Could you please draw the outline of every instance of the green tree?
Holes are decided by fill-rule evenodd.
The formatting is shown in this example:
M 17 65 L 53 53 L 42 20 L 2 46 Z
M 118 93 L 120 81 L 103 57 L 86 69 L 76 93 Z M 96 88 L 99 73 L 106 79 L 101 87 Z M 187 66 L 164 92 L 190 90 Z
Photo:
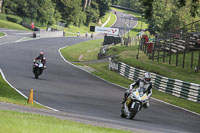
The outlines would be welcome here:
M 119 5 L 120 4 L 119 0 L 113 0 L 110 2 L 114 5 Z
M 7 14 L 10 14 L 17 15 L 23 18 L 30 18 L 31 21 L 34 21 L 45 24 L 49 23 L 53 23 L 54 21 L 54 6 L 51 0 L 5 0 L 3 4 L 3 12 Z
M 96 21 L 97 23 L 100 16 L 99 10 L 99 6 L 96 2 L 92 1 L 90 6 L 87 8 L 86 13 L 87 17 L 86 24 L 88 26 L 90 22 L 96 23 Z
M 110 8 L 111 0 L 96 0 L 96 2 L 99 6 L 100 17 L 104 16 L 106 13 L 107 12 L 111 9 Z
M 85 13 L 82 12 L 82 0 L 54 0 L 54 2 L 56 5 L 56 10 L 57 10 L 61 13 L 62 19 L 62 21 L 66 22 L 68 26 L 70 24 L 80 25 L 86 21 L 86 17 Z
M 141 0 L 144 7 L 145 18 L 150 20 L 152 16 L 152 14 L 153 4 L 154 0 Z

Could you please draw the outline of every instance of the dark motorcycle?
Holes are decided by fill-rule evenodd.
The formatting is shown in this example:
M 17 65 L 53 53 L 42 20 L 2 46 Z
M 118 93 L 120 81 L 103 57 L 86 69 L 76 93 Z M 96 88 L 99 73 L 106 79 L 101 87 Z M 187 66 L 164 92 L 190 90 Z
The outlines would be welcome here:
M 33 72 L 35 76 L 35 79 L 38 79 L 39 75 L 41 75 L 45 67 L 44 66 L 41 61 L 42 60 L 36 60 L 34 63 L 33 68 Z

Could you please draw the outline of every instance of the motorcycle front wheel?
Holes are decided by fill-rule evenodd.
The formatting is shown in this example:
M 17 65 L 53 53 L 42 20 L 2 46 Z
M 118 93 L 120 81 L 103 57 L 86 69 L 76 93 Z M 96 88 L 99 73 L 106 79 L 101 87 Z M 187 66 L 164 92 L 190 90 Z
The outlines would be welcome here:
M 39 79 L 38 78 L 40 74 L 40 70 L 38 68 L 36 69 L 34 75 L 35 73 L 35 79 Z
M 140 107 L 139 103 L 135 103 L 134 108 L 130 109 L 130 113 L 128 117 L 128 119 L 132 119 L 130 120 L 134 119 L 134 118 L 138 111 L 139 105 Z

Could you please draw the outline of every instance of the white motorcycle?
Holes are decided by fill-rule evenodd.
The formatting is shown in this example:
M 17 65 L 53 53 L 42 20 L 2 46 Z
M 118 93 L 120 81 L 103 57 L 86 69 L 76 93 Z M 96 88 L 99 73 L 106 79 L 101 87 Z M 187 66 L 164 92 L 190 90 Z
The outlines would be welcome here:
M 138 89 L 134 90 L 133 90 L 128 97 L 124 103 L 122 107 L 120 116 L 123 118 L 133 119 L 135 116 L 148 101 L 148 97 L 146 93 L 140 92 L 139 93 Z
M 33 72 L 35 76 L 35 79 L 38 79 L 39 75 L 41 75 L 45 67 L 44 66 L 41 61 L 42 60 L 35 60 L 37 61 L 33 61 L 35 62 L 33 66 Z

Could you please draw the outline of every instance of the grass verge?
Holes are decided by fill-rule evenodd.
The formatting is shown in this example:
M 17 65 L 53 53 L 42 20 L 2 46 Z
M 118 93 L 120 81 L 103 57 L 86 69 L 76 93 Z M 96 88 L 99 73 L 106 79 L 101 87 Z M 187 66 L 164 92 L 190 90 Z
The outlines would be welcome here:
M 53 117 L 38 115 L 35 114 L 21 113 L 13 111 L 7 111 L 1 110 L 0 113 L 1 117 L 0 122 L 0 132 L 5 133 L 14 133 L 12 132 L 21 133 L 68 133 L 115 133 L 128 133 L 128 131 L 124 131 L 115 129 L 99 127 L 95 126 L 88 125 L 76 122 L 69 121 L 65 120 L 61 120 Z
M 71 61 L 84 61 L 97 60 L 97 55 L 100 49 L 102 41 L 104 40 L 102 39 L 96 39 L 98 40 L 93 40 L 85 42 L 80 43 L 75 45 L 69 46 L 61 50 L 62 53 L 64 57 L 70 60 Z
M 0 37 L 5 35 L 5 34 L 0 32 Z
M 200 84 L 200 79 L 199 81 L 200 73 L 197 73 L 193 71 L 195 70 L 190 70 L 190 66 L 187 67 L 187 65 L 184 69 L 180 66 L 175 66 L 175 64 L 171 64 L 171 65 L 167 62 L 168 60 L 166 57 L 166 61 L 164 64 L 161 60 L 160 62 L 149 60 L 149 57 L 141 51 L 139 53 L 139 59 L 136 59 L 136 56 L 138 52 L 138 46 L 136 45 L 127 47 L 118 45 L 119 46 L 113 46 L 109 48 L 107 52 L 109 56 L 110 55 L 119 55 L 119 60 L 125 63 L 135 67 L 141 69 L 148 71 L 153 72 L 160 75 L 170 78 L 182 80 L 188 82 L 190 82 Z M 173 56 L 171 61 L 175 60 L 175 56 Z M 190 62 L 190 58 L 188 57 L 188 61 L 186 57 L 186 61 Z M 190 56 L 190 53 L 189 53 L 185 56 Z M 198 53 L 195 53 L 195 55 L 198 55 Z M 180 56 L 179 56 L 180 58 L 182 57 Z
M 110 14 L 110 18 L 109 22 L 103 27 L 111 27 L 115 22 L 117 18 L 115 14 L 111 13 Z
M 11 29 L 22 30 L 30 31 L 30 30 L 18 24 L 11 22 L 3 20 L 0 20 L 0 27 L 3 28 Z
M 42 106 L 35 103 L 32 104 L 34 105 L 28 104 L 27 103 L 27 99 L 22 96 L 18 93 L 5 82 L 0 73 L 0 101 L 5 102 L 7 102 L 21 105 L 25 106 L 39 108 L 44 108 L 42 109 L 46 108 Z
M 101 23 L 104 24 L 107 20 L 111 14 L 111 12 L 107 12 L 101 19 Z

